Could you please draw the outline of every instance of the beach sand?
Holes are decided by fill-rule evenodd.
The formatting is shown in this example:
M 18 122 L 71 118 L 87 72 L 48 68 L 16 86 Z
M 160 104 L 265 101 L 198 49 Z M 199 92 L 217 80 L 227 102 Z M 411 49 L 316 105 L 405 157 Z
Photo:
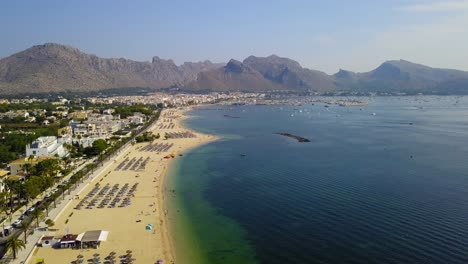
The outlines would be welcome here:
M 45 263 L 52 264 L 72 263 L 80 254 L 84 256 L 84 264 L 96 253 L 100 254 L 102 262 L 113 250 L 118 256 L 125 255 L 127 250 L 131 250 L 136 263 L 155 263 L 160 258 L 166 263 L 172 263 L 176 261 L 169 231 L 169 224 L 165 212 L 165 194 L 171 191 L 165 189 L 165 180 L 168 166 L 173 160 L 183 158 L 179 155 L 192 148 L 217 139 L 213 136 L 194 132 L 196 138 L 171 138 L 164 140 L 164 132 L 174 132 L 191 131 L 180 124 L 185 117 L 182 110 L 169 109 L 163 111 L 153 132 L 160 133 L 161 138 L 154 141 L 153 144 L 160 143 L 175 144 L 166 152 L 148 152 L 140 149 L 150 143 L 138 143 L 131 147 L 122 155 L 114 161 L 112 165 L 102 172 L 83 188 L 78 197 L 72 200 L 55 221 L 54 231 L 48 231 L 44 236 L 54 236 L 57 240 L 67 233 L 76 234 L 92 230 L 105 230 L 110 232 L 107 241 L 101 243 L 99 249 L 55 249 L 48 247 L 38 247 L 28 263 L 35 263 L 39 259 L 44 259 Z M 131 205 L 120 208 L 97 208 L 99 202 L 91 209 L 86 209 L 84 205 L 80 210 L 74 209 L 83 198 L 98 184 L 102 187 L 109 183 L 111 188 L 118 183 L 120 189 L 127 182 L 130 188 L 137 182 L 138 186 L 131 200 Z M 148 157 L 150 158 L 144 170 L 116 170 L 119 164 L 126 159 L 140 158 L 144 160 Z M 164 159 L 164 157 L 171 154 L 175 154 L 175 158 Z M 152 231 L 144 228 L 149 224 L 153 225 Z

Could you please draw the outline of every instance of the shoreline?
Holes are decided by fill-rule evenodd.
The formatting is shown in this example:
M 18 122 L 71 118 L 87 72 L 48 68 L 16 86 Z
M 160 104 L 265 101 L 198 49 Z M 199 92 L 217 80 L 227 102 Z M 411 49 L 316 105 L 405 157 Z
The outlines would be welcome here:
M 109 239 L 101 244 L 98 249 L 77 250 L 65 249 L 53 249 L 49 247 L 38 247 L 34 249 L 28 263 L 35 263 L 35 259 L 42 258 L 48 263 L 68 263 L 76 259 L 76 255 L 81 254 L 87 256 L 93 253 L 99 253 L 103 256 L 112 251 L 116 251 L 120 254 L 131 248 L 138 263 L 154 263 L 158 259 L 162 259 L 166 263 L 174 263 L 177 258 L 173 234 L 171 232 L 171 220 L 167 212 L 172 209 L 168 203 L 167 192 L 168 176 L 174 163 L 171 157 L 165 158 L 169 155 L 179 159 L 179 155 L 202 145 L 215 141 L 218 137 L 193 131 L 184 125 L 182 121 L 190 118 L 185 113 L 193 109 L 191 107 L 183 109 L 164 109 L 159 119 L 152 129 L 153 133 L 161 135 L 161 139 L 155 140 L 154 144 L 169 143 L 174 146 L 166 152 L 151 152 L 143 151 L 142 148 L 152 143 L 137 143 L 124 151 L 107 166 L 102 169 L 93 179 L 82 187 L 79 191 L 84 197 L 94 186 L 134 184 L 140 183 L 132 199 L 132 204 L 123 208 L 84 209 L 76 210 L 77 203 L 83 200 L 81 196 L 78 200 L 71 197 L 56 219 L 56 231 L 44 232 L 43 236 L 53 236 L 57 239 L 65 234 L 64 230 L 69 230 L 71 234 L 78 234 L 86 231 L 99 229 L 109 231 Z M 118 165 L 126 159 L 139 158 L 145 158 L 149 160 L 146 169 L 137 171 L 128 171 L 122 172 L 117 170 Z M 177 133 L 181 131 L 192 133 L 196 137 L 162 139 L 165 133 Z M 141 224 L 153 223 L 155 231 L 145 231 Z M 167 129 L 162 129 L 163 124 Z M 138 236 L 138 240 L 132 239 Z
M 168 259 L 172 259 L 172 263 L 176 263 L 177 259 L 178 259 L 176 251 L 174 228 L 174 223 L 171 223 L 169 211 L 170 207 L 169 203 L 169 199 L 166 199 L 167 188 L 169 181 L 169 177 L 174 176 L 172 172 L 174 169 L 175 163 L 180 161 L 175 161 L 165 165 L 163 173 L 162 171 L 161 187 L 163 187 L 159 193 L 160 208 L 163 209 L 163 218 L 162 229 L 165 230 L 165 244 L 168 245 Z M 180 150 L 186 153 L 194 149 L 220 139 L 218 136 L 202 133 L 197 132 L 187 127 L 182 121 L 186 120 L 190 118 L 186 113 L 194 109 L 190 107 L 181 112 L 182 116 L 181 118 L 177 120 L 177 125 L 181 128 L 194 133 L 198 135 L 203 135 L 209 137 L 192 146 Z

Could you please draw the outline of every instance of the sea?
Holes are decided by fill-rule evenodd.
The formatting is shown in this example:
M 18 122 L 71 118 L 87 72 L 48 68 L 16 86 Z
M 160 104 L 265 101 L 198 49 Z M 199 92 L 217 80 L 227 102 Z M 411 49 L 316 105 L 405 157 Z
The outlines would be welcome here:
M 166 188 L 172 234 L 177 256 L 176 264 L 226 264 L 343 263 L 468 263 L 468 97 L 409 96 L 405 97 L 367 97 L 359 99 L 368 102 L 368 106 L 343 107 L 318 103 L 297 106 L 279 105 L 248 105 L 242 106 L 216 105 L 199 107 L 188 113 L 191 117 L 184 122 L 188 127 L 197 131 L 217 135 L 221 139 L 191 150 L 174 160 Z M 306 138 L 311 141 L 302 143 L 294 139 L 276 134 L 286 132 Z

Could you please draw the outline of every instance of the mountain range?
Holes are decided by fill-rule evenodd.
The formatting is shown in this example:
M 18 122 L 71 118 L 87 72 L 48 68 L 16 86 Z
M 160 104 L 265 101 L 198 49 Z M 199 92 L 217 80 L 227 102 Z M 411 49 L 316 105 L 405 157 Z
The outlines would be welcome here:
M 372 71 L 361 73 L 342 70 L 332 76 L 320 71 L 304 68 L 296 61 L 274 55 L 263 57 L 250 56 L 242 61 L 232 59 L 227 63 L 213 63 L 209 61 L 197 62 L 187 62 L 178 66 L 171 60 L 165 60 L 154 56 L 151 62 L 142 62 L 119 58 L 100 58 L 94 55 L 84 53 L 75 48 L 58 44 L 48 43 L 35 46 L 0 60 L 0 95 L 11 95 L 33 93 L 83 92 L 111 89 L 139 87 L 146 88 L 177 88 L 189 91 L 243 91 L 247 92 L 282 91 L 325 93 L 344 92 L 353 93 L 370 92 L 395 93 L 468 94 L 468 72 L 456 70 L 433 68 L 403 60 L 387 61 Z

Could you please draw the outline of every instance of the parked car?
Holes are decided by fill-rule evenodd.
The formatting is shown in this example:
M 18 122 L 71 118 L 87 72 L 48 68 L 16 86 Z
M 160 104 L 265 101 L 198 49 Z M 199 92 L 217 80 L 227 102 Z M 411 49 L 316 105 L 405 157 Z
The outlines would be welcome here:
M 28 215 L 34 211 L 35 209 L 35 207 L 32 207 L 28 209 L 25 213 L 27 215 Z
M 3 235 L 5 236 L 9 236 L 13 230 L 13 227 L 11 226 L 7 226 L 4 228 Z
M 12 226 L 16 228 L 19 227 L 20 223 L 21 225 L 22 220 L 19 219 L 17 220 L 14 222 L 13 222 Z

